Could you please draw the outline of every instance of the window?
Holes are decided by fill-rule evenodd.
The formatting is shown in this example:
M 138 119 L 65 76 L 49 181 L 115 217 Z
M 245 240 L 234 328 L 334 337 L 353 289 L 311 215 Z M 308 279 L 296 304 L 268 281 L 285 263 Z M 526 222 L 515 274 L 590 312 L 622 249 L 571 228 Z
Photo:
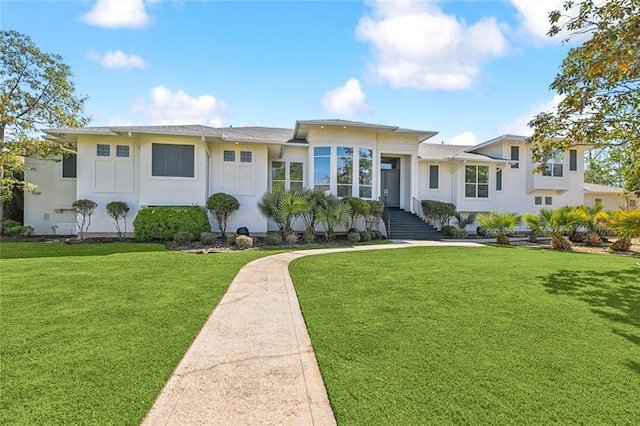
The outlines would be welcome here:
M 289 162 L 289 180 L 290 190 L 302 192 L 303 190 L 303 162 Z
M 595 198 L 594 200 L 594 204 L 596 205 L 598 204 L 602 204 L 602 199 L 600 198 Z
M 629 208 L 631 209 L 635 209 L 637 206 L 637 201 L 634 199 L 630 199 L 628 200 Z
M 511 146 L 511 160 L 519 161 L 519 147 L 517 146 Z M 511 168 L 517 169 L 518 167 L 519 169 L 519 163 L 513 163 L 515 164 L 511 164 Z
M 359 148 L 359 198 L 372 198 L 372 183 L 373 161 L 373 149 Z
M 130 156 L 130 147 L 127 145 L 117 145 L 116 148 L 116 157 L 127 158 Z
M 534 204 L 537 205 L 542 205 L 542 197 L 540 196 L 536 196 L 534 199 Z
M 545 198 L 545 205 L 552 205 L 552 197 L 548 196 L 546 197 Z
M 438 189 L 439 187 L 439 166 L 435 165 L 430 165 L 429 168 L 429 189 Z
M 353 148 L 343 147 L 337 147 L 337 197 L 348 197 L 352 195 L 353 173 Z
M 152 176 L 173 177 L 194 177 L 194 145 L 158 144 L 154 143 L 152 146 Z
M 331 178 L 330 175 L 330 163 L 331 147 L 314 147 L 314 189 L 320 191 L 330 191 Z
M 97 144 L 97 156 L 102 156 L 109 157 L 110 155 L 110 145 L 108 144 Z
M 251 163 L 252 161 L 252 152 L 250 151 L 240 151 L 240 162 L 243 163 Z
M 577 171 L 577 151 L 575 150 L 569 150 L 569 163 L 570 161 L 569 170 L 572 171 Z
M 555 154 L 549 159 L 545 165 L 545 168 L 542 173 L 543 176 L 554 177 L 563 177 L 563 153 L 561 152 Z
M 488 198 L 488 192 L 489 194 L 488 186 L 489 166 L 465 166 L 465 196 L 472 198 Z
M 285 190 L 285 162 L 279 161 L 273 161 L 271 168 L 271 180 L 272 178 L 271 187 L 274 190 Z
M 502 170 L 498 170 L 496 174 L 496 189 L 497 191 L 501 191 L 502 189 Z
M 62 178 L 77 178 L 77 158 L 76 154 L 69 154 L 63 156 L 62 165 Z
M 229 150 L 224 150 L 223 155 L 223 161 L 226 162 L 235 162 L 235 151 Z

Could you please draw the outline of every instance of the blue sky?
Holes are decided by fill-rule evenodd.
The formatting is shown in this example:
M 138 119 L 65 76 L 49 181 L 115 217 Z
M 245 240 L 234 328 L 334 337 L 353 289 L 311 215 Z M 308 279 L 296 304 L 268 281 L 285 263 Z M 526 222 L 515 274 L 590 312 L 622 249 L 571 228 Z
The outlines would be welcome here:
M 0 25 L 3 30 L 16 30 L 29 35 L 42 51 L 61 54 L 73 70 L 77 91 L 89 97 L 85 111 L 93 117 L 91 125 L 187 124 L 292 127 L 297 119 L 343 118 L 440 132 L 433 142 L 473 144 L 507 133 L 527 134 L 526 124 L 534 113 L 551 108 L 559 98 L 547 89 L 569 47 L 546 36 L 548 12 L 559 8 L 563 0 L 443 1 L 280 1 L 98 0 L 55 1 L 3 0 L 0 4 Z

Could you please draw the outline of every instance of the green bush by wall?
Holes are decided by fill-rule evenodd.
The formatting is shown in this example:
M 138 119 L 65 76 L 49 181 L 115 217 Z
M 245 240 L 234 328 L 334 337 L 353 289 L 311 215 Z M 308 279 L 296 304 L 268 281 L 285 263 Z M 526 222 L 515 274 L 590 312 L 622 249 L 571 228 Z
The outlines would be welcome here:
M 164 206 L 160 207 L 150 207 L 141 209 L 137 214 L 133 222 L 136 239 L 140 241 L 165 241 L 172 240 L 177 232 L 188 232 L 192 234 L 194 240 L 198 240 L 202 232 L 211 232 L 211 227 L 207 215 L 203 210 L 196 206 L 179 207 L 177 206 Z

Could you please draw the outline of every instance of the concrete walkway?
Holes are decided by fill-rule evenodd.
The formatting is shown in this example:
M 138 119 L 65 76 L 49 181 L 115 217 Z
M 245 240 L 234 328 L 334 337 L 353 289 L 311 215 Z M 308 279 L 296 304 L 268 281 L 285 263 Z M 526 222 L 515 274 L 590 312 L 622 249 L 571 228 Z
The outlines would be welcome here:
M 481 246 L 475 243 L 407 242 L 383 245 L 361 246 L 345 248 L 308 250 L 283 253 L 255 260 L 242 268 L 170 378 L 168 382 L 144 420 L 143 425 L 333 425 L 335 421 L 288 270 L 288 264 L 296 258 L 317 254 L 352 251 L 390 249 L 417 246 Z

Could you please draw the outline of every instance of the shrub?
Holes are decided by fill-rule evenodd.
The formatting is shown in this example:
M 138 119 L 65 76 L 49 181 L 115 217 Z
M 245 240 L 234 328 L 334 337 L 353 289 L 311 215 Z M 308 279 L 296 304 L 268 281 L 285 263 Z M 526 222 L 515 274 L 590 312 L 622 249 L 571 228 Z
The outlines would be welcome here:
M 424 215 L 431 224 L 441 227 L 447 225 L 451 217 L 453 217 L 456 212 L 455 204 L 432 200 L 424 200 L 421 202 Z
M 522 220 L 521 216 L 516 213 L 506 213 L 493 211 L 479 216 L 478 220 L 481 226 L 491 235 L 495 236 L 498 244 L 508 245 L 510 242 L 508 236 L 511 233 L 519 226 Z
M 361 231 L 360 234 L 360 241 L 367 242 L 371 241 L 372 238 L 371 233 L 370 231 Z
M 444 235 L 447 235 L 452 236 L 454 232 L 457 229 L 453 226 L 449 225 L 444 225 L 446 226 L 442 226 L 441 231 Z
M 11 228 L 22 226 L 22 225 L 19 221 L 8 219 L 3 221 L 3 233 L 9 234 L 8 231 Z
M 376 240 L 380 239 L 384 238 L 383 237 L 382 233 L 378 230 L 371 230 L 368 232 L 370 232 L 372 239 Z
M 316 237 L 315 231 L 311 230 L 312 229 L 307 229 L 303 235 L 302 238 L 303 242 L 307 244 L 313 243 Z
M 313 204 L 308 194 L 304 194 L 297 191 L 292 191 L 280 189 L 272 189 L 263 194 L 257 205 L 262 215 L 276 223 L 281 233 L 285 236 L 293 231 L 294 225 L 297 219 L 301 217 L 305 218 L 305 224 L 309 225 L 308 220 L 316 221 L 306 216 L 309 214 Z
M 287 245 L 292 245 L 296 244 L 298 240 L 298 236 L 296 233 L 292 232 L 286 234 L 285 239 Z
M 382 201 L 374 200 L 369 200 L 368 203 L 370 207 L 369 212 L 365 216 L 365 225 L 367 230 L 370 231 L 379 224 L 383 214 L 384 210 L 384 204 Z
M 192 239 L 196 239 L 202 232 L 211 232 L 210 224 L 206 214 L 203 210 L 196 206 L 179 207 L 171 206 L 165 206 L 161 207 L 150 207 L 139 210 L 133 222 L 135 229 L 135 236 L 137 240 L 144 241 L 165 241 L 172 240 L 177 232 L 188 232 L 192 235 Z
M 360 234 L 355 232 L 350 232 L 352 233 L 348 233 L 348 239 L 349 243 L 353 245 L 354 244 L 360 241 Z
M 115 201 L 107 203 L 106 208 L 107 213 L 114 221 L 114 225 L 115 225 L 118 237 L 122 240 L 126 237 L 127 225 L 127 215 L 130 209 L 126 203 L 121 201 Z M 123 231 L 120 225 L 120 220 L 123 220 L 124 225 L 124 229 Z
M 233 245 L 236 243 L 236 239 L 237 235 L 234 233 L 232 234 L 227 234 L 226 236 L 226 240 L 229 245 Z
M 174 237 L 173 241 L 177 244 L 181 246 L 187 245 L 190 244 L 193 239 L 192 233 L 188 232 L 180 231 L 175 234 Z
M 271 233 L 266 235 L 265 240 L 265 244 L 270 246 L 274 246 L 279 245 L 282 243 L 282 237 L 280 233 Z
M 452 235 L 454 239 L 462 239 L 465 237 L 466 233 L 467 232 L 463 229 L 455 228 L 455 226 L 452 230 Z
M 241 235 L 240 235 L 236 237 L 235 242 L 236 245 L 239 249 L 244 250 L 253 247 L 253 238 L 247 236 Z
M 360 216 L 366 220 L 366 216 L 370 213 L 371 209 L 371 205 L 366 201 L 360 198 L 356 197 L 347 197 L 342 200 L 347 202 L 351 207 L 349 228 L 353 228 L 356 224 L 357 220 Z
M 80 199 L 73 202 L 72 206 L 76 213 L 76 215 L 80 215 L 82 221 L 78 222 L 78 218 L 76 218 L 77 224 L 79 228 L 79 234 L 80 240 L 84 240 L 85 234 L 88 230 L 90 226 L 91 222 L 91 217 L 95 211 L 97 205 L 94 201 L 87 199 Z
M 209 232 L 202 232 L 200 235 L 200 239 L 201 243 L 208 246 L 215 245 L 217 241 L 217 235 L 213 233 Z
M 208 198 L 206 204 L 207 208 L 215 218 L 217 222 L 219 230 L 220 230 L 223 238 L 225 237 L 225 234 L 228 218 L 231 214 L 239 209 L 240 205 L 236 198 L 226 193 L 215 193 Z
M 19 224 L 16 227 L 16 225 L 9 227 L 5 228 L 5 234 L 16 237 L 21 236 L 31 236 L 35 230 L 33 227 L 29 226 L 23 226 Z

